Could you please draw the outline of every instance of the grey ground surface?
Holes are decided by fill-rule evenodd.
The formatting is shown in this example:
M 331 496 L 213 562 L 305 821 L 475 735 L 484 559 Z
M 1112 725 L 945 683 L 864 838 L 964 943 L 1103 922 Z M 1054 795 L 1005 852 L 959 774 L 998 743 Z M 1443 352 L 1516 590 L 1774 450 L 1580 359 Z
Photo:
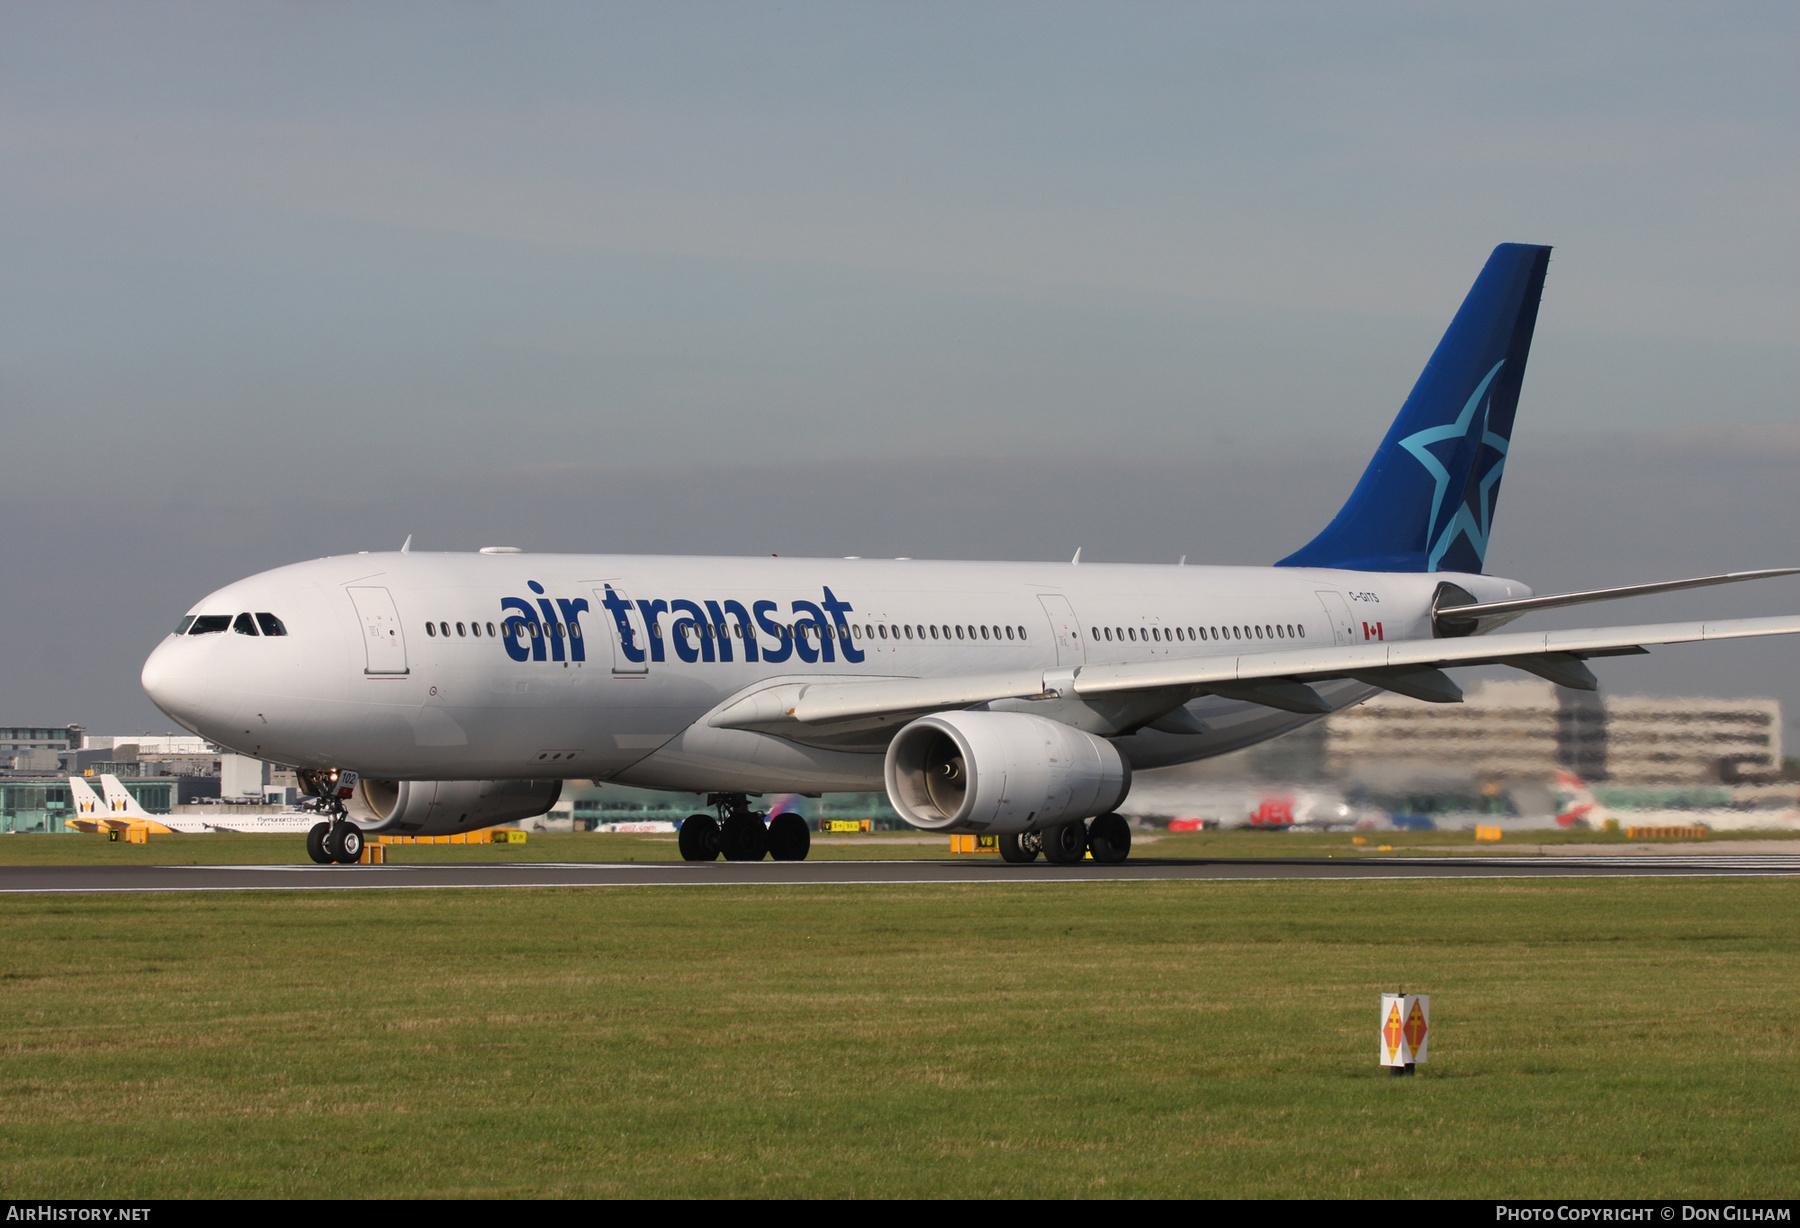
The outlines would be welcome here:
M 995 861 L 834 861 L 791 863 L 550 863 L 498 865 L 358 866 L 274 865 L 210 866 L 0 867 L 0 894 L 193 891 L 620 886 L 1049 883 L 1075 881 L 1278 879 L 1353 879 L 1609 876 L 1786 876 L 1800 874 L 1800 855 L 1717 855 L 1523 858 L 1404 858 L 1221 860 L 1135 859 L 1117 866 L 1008 865 Z

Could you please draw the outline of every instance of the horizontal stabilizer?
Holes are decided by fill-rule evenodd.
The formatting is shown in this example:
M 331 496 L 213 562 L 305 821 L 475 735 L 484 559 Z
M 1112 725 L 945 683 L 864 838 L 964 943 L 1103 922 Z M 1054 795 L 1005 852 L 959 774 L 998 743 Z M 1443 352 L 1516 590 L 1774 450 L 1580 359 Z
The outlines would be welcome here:
M 1441 633 L 1446 626 L 1458 631 L 1483 620 L 1515 617 L 1529 612 L 1760 579 L 1800 574 L 1800 568 L 1781 568 L 1721 574 L 1680 580 L 1486 603 L 1441 606 L 1433 612 Z

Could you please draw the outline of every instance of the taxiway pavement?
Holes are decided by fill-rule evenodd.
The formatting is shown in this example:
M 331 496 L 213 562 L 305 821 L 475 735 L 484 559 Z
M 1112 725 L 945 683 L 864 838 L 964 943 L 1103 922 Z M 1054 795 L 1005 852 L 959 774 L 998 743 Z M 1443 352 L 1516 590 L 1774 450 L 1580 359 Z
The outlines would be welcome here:
M 282 890 L 458 889 L 552 887 L 917 885 L 967 885 L 1137 881 L 1312 880 L 1712 876 L 1800 876 L 1800 855 L 1710 855 L 1690 856 L 1198 859 L 1135 859 L 1119 865 L 1008 865 L 986 858 L 963 861 L 884 860 L 733 863 L 501 863 L 450 865 L 320 866 L 310 864 L 194 866 L 56 866 L 0 867 L 0 894 L 176 892 Z

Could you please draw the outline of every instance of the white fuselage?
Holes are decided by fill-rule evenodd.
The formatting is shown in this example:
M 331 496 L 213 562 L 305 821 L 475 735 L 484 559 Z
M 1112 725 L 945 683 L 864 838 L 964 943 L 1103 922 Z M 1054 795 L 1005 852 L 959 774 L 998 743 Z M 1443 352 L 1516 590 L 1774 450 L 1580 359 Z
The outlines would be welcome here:
M 193 607 L 193 616 L 276 615 L 285 636 L 220 632 L 169 636 L 146 661 L 142 682 L 155 703 L 185 727 L 239 753 L 305 768 L 340 768 L 395 781 L 586 778 L 677 790 L 811 793 L 882 788 L 881 748 L 831 749 L 767 733 L 710 726 L 709 714 L 773 682 L 929 678 L 1265 651 L 1292 638 L 1296 647 L 1429 638 L 1432 593 L 1446 579 L 1484 601 L 1529 595 L 1524 584 L 1486 576 L 1234 567 L 587 555 L 393 553 L 328 558 L 271 570 L 220 589 Z M 1187 705 L 1204 732 L 1166 733 L 1144 728 L 1115 741 L 1135 769 L 1197 760 L 1274 737 L 1314 718 L 1208 694 Z M 1338 707 L 1365 698 L 1372 689 L 1349 680 L 1320 684 L 1319 693 Z

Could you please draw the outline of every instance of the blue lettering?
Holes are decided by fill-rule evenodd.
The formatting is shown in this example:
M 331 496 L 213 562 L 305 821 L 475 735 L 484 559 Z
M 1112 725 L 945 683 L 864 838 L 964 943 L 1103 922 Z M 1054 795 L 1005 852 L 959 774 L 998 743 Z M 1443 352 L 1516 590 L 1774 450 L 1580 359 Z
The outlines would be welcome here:
M 572 661 L 581 662 L 585 661 L 585 637 L 579 623 L 579 614 L 590 610 L 589 602 L 584 597 L 571 600 L 558 598 L 557 604 L 561 611 L 562 618 L 568 629 L 567 634 L 569 638 L 569 653 Z
M 546 598 L 538 598 L 538 604 L 542 611 L 544 620 L 543 627 L 543 639 L 548 642 L 552 660 L 564 661 L 563 640 L 557 633 L 557 619 L 550 600 Z
M 762 660 L 771 664 L 784 662 L 793 654 L 794 648 L 793 638 L 784 624 L 771 622 L 766 614 L 779 608 L 777 602 L 764 600 L 753 603 L 754 617 L 758 626 L 777 641 L 777 648 L 761 650 Z
M 535 640 L 529 648 L 520 642 L 526 631 L 527 623 L 535 620 L 537 613 L 528 602 L 518 598 L 508 597 L 501 600 L 501 611 L 515 611 L 522 614 L 524 618 L 506 617 L 502 623 L 504 644 L 508 654 L 514 661 L 523 662 L 534 657 L 538 660 L 545 660 L 545 655 L 542 640 Z
M 642 663 L 645 658 L 644 650 L 634 643 L 634 632 L 627 617 L 631 604 L 619 596 L 609 583 L 605 588 L 606 595 L 602 605 L 612 613 L 615 620 L 621 651 L 627 661 L 633 663 Z M 586 608 L 585 601 L 579 601 L 570 608 Z
M 804 661 L 812 664 L 822 658 L 827 664 L 834 661 L 832 640 L 825 614 L 816 604 L 804 601 L 794 601 L 791 606 L 795 614 L 807 613 L 811 615 L 810 620 L 796 619 L 795 628 L 796 651 Z M 802 629 L 810 624 L 810 632 L 804 634 Z M 818 638 L 815 647 L 811 637 L 816 634 Z
M 745 662 L 755 662 L 759 659 L 755 628 L 750 616 L 741 603 L 731 600 L 723 602 L 723 613 L 736 618 L 741 631 Z M 721 645 L 721 656 L 722 660 L 729 660 L 729 645 Z
M 713 629 L 717 631 L 718 647 L 718 659 L 722 662 L 729 662 L 733 660 L 732 648 L 729 628 L 724 619 L 724 615 L 718 603 L 710 600 L 705 602 Z
M 665 660 L 662 631 L 660 624 L 656 620 L 656 613 L 668 611 L 668 606 L 663 600 L 647 601 L 640 599 L 637 603 L 643 616 L 650 639 L 650 654 L 652 662 L 661 662 Z
M 854 609 L 849 603 L 837 600 L 828 586 L 823 589 L 824 597 L 823 608 L 832 615 L 844 659 L 847 663 L 862 663 L 865 659 L 864 651 L 854 646 L 852 630 L 844 616 Z
M 715 659 L 710 639 L 700 634 L 702 621 L 706 618 L 705 613 L 696 603 L 683 599 L 669 602 L 669 612 L 673 615 L 679 612 L 691 613 L 692 619 L 684 618 L 674 622 L 670 632 L 677 655 L 682 661 L 691 663 L 700 660 L 711 661 Z M 691 645 L 688 638 L 690 627 L 698 640 L 698 646 Z

